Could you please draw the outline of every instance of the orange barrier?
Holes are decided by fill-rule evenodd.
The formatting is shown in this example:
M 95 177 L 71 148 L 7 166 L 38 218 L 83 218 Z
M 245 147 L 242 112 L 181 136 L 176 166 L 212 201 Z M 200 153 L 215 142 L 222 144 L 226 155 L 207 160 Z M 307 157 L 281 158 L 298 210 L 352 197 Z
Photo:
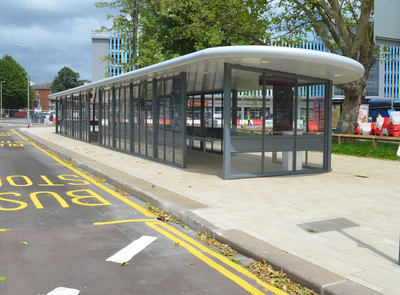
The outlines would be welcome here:
M 400 135 L 400 125 L 395 125 L 391 122 L 390 121 L 388 130 L 389 136 L 399 137 Z
M 358 122 L 357 125 L 355 132 L 356 135 L 359 135 L 360 131 L 360 127 Z
M 374 135 L 375 127 L 376 123 L 371 123 L 371 130 L 369 134 L 370 135 Z
M 308 122 L 308 132 L 318 132 L 318 123 L 316 122 Z

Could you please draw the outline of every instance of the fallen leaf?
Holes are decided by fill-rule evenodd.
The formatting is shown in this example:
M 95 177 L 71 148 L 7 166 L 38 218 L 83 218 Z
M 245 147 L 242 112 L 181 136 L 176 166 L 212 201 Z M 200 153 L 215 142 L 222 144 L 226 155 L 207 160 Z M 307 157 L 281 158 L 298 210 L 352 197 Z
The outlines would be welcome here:
M 184 226 L 185 229 L 189 229 L 189 226 Z
M 307 229 L 308 232 L 318 233 L 319 231 L 312 229 Z
M 5 281 L 6 280 L 5 277 L 0 276 L 0 281 Z
M 196 263 L 192 262 L 189 264 L 193 265 Z
M 239 263 L 241 261 L 239 259 L 234 258 L 230 259 L 230 260 L 235 263 Z
M 129 266 L 129 263 L 128 262 L 124 262 L 120 265 L 123 266 Z
M 179 247 L 181 245 L 177 242 L 176 241 L 175 246 Z
M 22 242 L 21 243 L 21 244 L 26 245 L 28 245 L 28 242 L 24 241 Z

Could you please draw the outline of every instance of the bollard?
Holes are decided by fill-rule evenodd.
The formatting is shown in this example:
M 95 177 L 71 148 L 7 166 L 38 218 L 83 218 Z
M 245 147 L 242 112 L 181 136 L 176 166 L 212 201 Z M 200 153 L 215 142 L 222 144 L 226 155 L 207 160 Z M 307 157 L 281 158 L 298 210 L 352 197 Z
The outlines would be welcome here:
M 32 119 L 30 122 L 30 126 L 29 124 L 28 128 L 32 128 L 33 127 L 32 124 Z

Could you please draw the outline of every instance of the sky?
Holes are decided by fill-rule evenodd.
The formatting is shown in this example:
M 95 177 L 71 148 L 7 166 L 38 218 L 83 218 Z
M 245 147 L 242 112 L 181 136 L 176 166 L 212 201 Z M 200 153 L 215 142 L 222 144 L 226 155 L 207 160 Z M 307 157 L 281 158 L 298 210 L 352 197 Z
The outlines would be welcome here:
M 28 67 L 28 53 L 29 55 L 29 75 L 36 85 L 47 82 L 52 82 L 59 71 L 65 66 L 80 74 L 81 79 L 91 80 L 91 39 L 92 31 L 98 29 L 103 25 L 110 26 L 112 21 L 107 20 L 107 14 L 116 12 L 106 8 L 97 8 L 93 5 L 97 0 L 0 0 L 0 59 L 5 55 L 11 55 L 26 71 Z M 28 45 L 30 47 L 17 47 L 12 44 Z

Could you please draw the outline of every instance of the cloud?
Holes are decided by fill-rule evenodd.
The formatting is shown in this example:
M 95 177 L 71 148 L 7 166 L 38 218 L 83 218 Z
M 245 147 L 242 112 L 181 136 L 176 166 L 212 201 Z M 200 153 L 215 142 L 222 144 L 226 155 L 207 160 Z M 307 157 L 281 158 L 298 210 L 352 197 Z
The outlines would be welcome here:
M 0 0 L 0 58 L 6 54 L 10 55 L 27 70 L 28 66 L 28 50 L 29 52 L 29 72 L 32 80 L 38 84 L 46 82 L 52 82 L 57 73 L 62 67 L 67 66 L 80 74 L 82 79 L 91 79 L 91 38 L 92 30 L 98 29 L 103 25 L 110 26 L 111 22 L 107 20 L 107 14 L 116 12 L 105 8 L 98 8 L 94 7 L 95 0 L 20 0 L 8 1 Z M 12 44 L 28 45 L 29 48 L 16 47 Z

